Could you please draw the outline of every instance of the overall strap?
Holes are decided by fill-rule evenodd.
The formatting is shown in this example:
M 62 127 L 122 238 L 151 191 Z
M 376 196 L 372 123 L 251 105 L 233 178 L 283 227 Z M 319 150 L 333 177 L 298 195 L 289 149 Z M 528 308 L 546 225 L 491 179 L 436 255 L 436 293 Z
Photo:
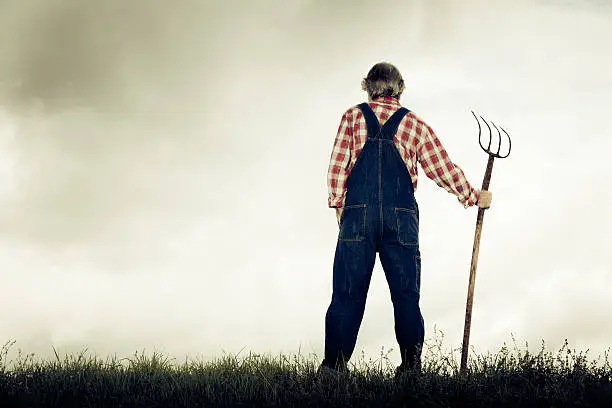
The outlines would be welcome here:
M 380 126 L 379 122 L 374 113 L 368 104 L 369 103 L 363 103 L 358 105 L 366 121 L 368 132 L 368 138 L 376 138 L 380 130 Z
M 385 122 L 380 130 L 381 138 L 389 140 L 393 140 L 394 137 L 400 123 L 404 116 L 410 112 L 407 108 L 401 107 Z
M 382 138 L 392 140 L 403 117 L 411 111 L 404 107 L 399 108 L 381 127 L 378 120 L 368 103 L 363 103 L 358 105 L 365 118 L 368 131 L 368 137 L 376 138 L 382 133 Z

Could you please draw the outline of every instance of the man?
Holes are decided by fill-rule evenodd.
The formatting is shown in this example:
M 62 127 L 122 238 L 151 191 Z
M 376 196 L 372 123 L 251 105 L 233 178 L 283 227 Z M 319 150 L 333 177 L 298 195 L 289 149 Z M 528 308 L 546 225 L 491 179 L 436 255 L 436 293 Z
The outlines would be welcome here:
M 404 82 L 398 69 L 388 62 L 375 64 L 362 81 L 362 89 L 368 93 L 369 102 L 352 107 L 343 114 L 334 144 L 328 171 L 329 207 L 336 208 L 339 231 L 333 267 L 333 294 L 325 319 L 325 355 L 320 367 L 320 371 L 336 370 L 346 372 L 348 362 L 354 350 L 377 252 L 388 283 L 394 308 L 395 330 L 402 361 L 395 374 L 399 374 L 411 370 L 420 370 L 422 345 L 424 340 L 424 324 L 419 305 L 421 260 L 419 249 L 419 210 L 414 194 L 417 184 L 417 161 L 426 175 L 440 186 L 457 197 L 458 201 L 466 208 L 477 204 L 481 208 L 490 208 L 491 192 L 475 190 L 468 182 L 462 170 L 452 162 L 434 132 L 422 119 L 400 105 L 399 99 L 404 89 Z

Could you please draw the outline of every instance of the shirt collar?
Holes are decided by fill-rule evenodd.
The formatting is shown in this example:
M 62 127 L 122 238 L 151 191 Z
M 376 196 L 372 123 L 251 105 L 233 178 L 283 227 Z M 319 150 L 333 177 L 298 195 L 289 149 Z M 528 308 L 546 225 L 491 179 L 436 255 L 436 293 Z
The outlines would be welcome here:
M 383 97 L 378 97 L 372 100 L 372 102 L 382 104 L 384 104 L 396 106 L 401 106 L 398 99 L 388 96 L 381 96 Z

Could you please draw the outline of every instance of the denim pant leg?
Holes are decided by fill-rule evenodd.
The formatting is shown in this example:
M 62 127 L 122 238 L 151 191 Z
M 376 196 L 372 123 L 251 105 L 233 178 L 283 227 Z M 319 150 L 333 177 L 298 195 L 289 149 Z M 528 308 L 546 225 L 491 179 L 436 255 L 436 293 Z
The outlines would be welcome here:
M 358 333 L 363 317 L 367 295 L 376 258 L 376 248 L 375 243 L 371 237 L 364 237 L 364 239 L 356 241 L 344 241 L 339 239 L 337 243 L 333 271 L 333 290 L 332 299 L 327 311 L 325 321 L 325 356 L 323 364 L 332 367 L 344 365 L 348 362 L 355 348 Z
M 394 310 L 395 328 L 396 338 L 399 346 L 402 362 L 409 365 L 420 364 L 421 351 L 424 340 L 424 322 L 419 306 L 420 290 L 421 261 L 418 246 L 405 246 L 394 240 L 387 240 L 383 239 L 380 248 L 380 258 L 390 290 Z

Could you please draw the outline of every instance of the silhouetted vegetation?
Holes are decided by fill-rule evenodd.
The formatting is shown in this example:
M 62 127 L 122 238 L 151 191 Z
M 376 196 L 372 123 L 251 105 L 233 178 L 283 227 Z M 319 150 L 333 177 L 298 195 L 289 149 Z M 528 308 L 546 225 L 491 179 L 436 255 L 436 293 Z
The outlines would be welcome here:
M 157 353 L 147 356 L 137 353 L 131 358 L 103 360 L 85 355 L 59 357 L 50 361 L 36 361 L 33 354 L 23 355 L 20 350 L 15 360 L 7 361 L 7 352 L 14 342 L 5 343 L 0 361 L 0 407 L 261 407 L 265 406 L 328 407 L 543 407 L 612 406 L 612 370 L 609 360 L 609 350 L 594 360 L 588 360 L 587 353 L 570 350 L 567 343 L 555 353 L 546 351 L 544 341 L 537 355 L 517 346 L 515 341 L 511 347 L 505 345 L 496 353 L 470 356 L 469 374 L 459 375 L 458 349 L 445 351 L 442 346 L 442 335 L 425 345 L 422 374 L 409 374 L 395 380 L 393 366 L 383 348 L 379 359 L 360 359 L 357 364 L 351 363 L 350 375 L 319 376 L 316 371 L 321 358 L 313 355 L 308 358 L 301 355 L 275 357 L 250 353 L 243 356 L 226 355 L 210 362 L 186 361 L 181 365 Z

